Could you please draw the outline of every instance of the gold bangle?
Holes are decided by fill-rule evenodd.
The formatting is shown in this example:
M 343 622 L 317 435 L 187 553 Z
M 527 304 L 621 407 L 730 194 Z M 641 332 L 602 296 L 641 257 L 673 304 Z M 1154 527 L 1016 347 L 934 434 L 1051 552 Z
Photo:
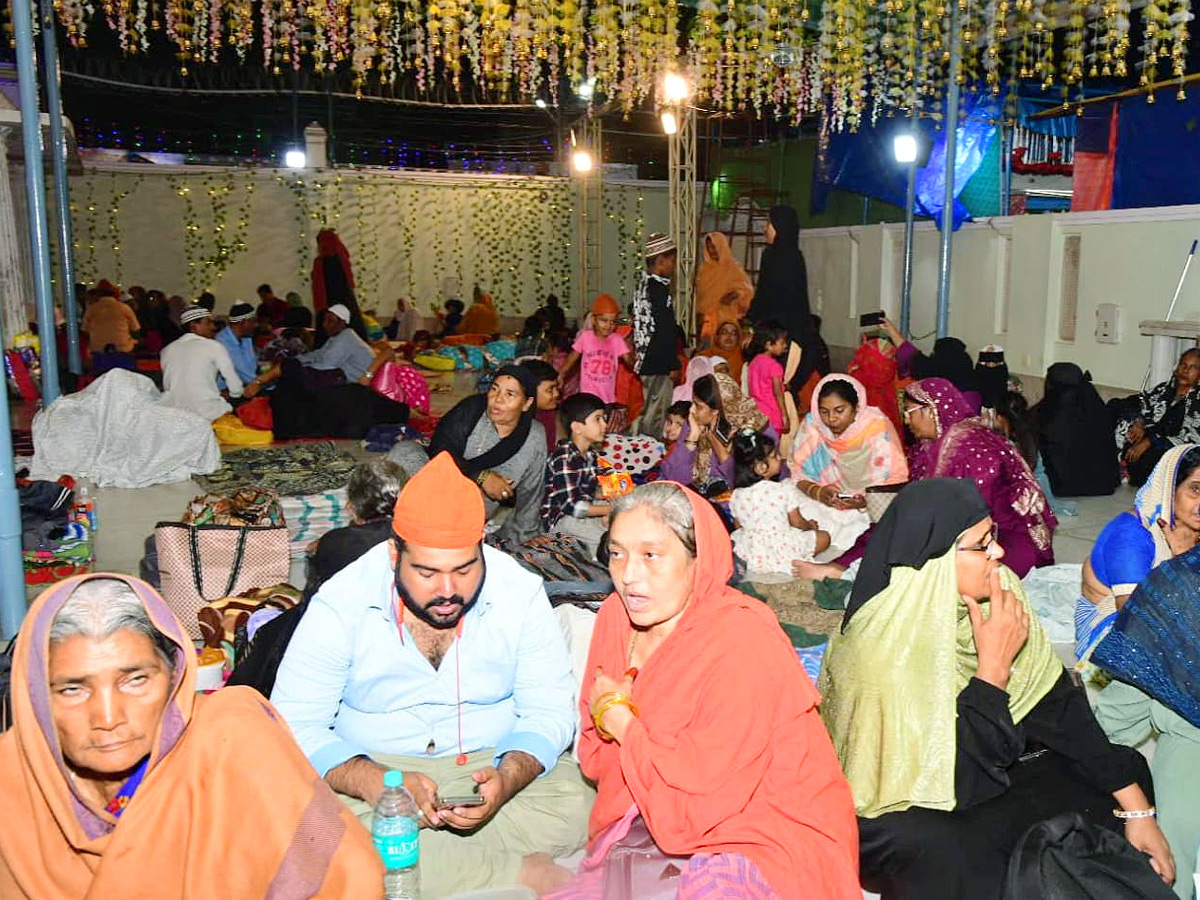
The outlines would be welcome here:
M 636 706 L 628 695 L 622 692 L 610 692 L 600 696 L 591 707 L 593 722 L 599 735 L 603 740 L 610 741 L 614 740 L 614 735 L 603 727 L 603 718 L 606 713 L 613 708 L 621 705 L 626 706 L 635 717 L 639 714 Z

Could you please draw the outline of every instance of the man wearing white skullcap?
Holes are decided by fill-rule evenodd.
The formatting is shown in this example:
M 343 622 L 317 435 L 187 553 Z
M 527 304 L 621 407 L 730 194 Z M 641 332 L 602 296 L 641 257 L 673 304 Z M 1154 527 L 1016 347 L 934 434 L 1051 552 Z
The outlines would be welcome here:
M 675 350 L 677 329 L 670 291 L 670 285 L 676 269 L 677 250 L 674 241 L 665 234 L 653 233 L 647 239 L 645 249 L 646 267 L 635 293 L 632 304 L 636 366 L 643 385 L 645 404 L 638 431 L 656 438 L 660 436 L 671 400 L 673 385 L 670 373 L 680 366 Z
M 341 370 L 347 383 L 357 382 L 365 377 L 375 358 L 375 352 L 354 330 L 348 327 L 351 317 L 349 309 L 342 303 L 331 305 L 326 311 L 322 326 L 328 338 L 324 345 L 297 358 L 303 367 L 320 370 Z
M 165 347 L 161 353 L 164 391 L 169 405 L 189 410 L 211 422 L 232 410 L 218 387 L 218 377 L 224 378 L 228 395 L 235 398 L 243 396 L 244 387 L 227 349 L 215 339 L 216 325 L 208 309 L 199 305 L 190 305 L 180 313 L 180 323 L 186 333 Z
M 239 301 L 232 306 L 228 314 L 226 327 L 216 334 L 216 339 L 227 349 L 244 384 L 248 384 L 257 377 L 257 355 L 254 345 L 253 336 L 258 324 L 254 307 L 247 303 Z

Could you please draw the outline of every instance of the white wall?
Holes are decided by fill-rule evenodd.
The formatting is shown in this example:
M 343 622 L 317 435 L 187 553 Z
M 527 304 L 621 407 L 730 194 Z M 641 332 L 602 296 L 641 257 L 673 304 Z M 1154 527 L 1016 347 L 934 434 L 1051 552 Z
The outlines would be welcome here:
M 997 218 L 966 224 L 954 235 L 951 272 L 950 333 L 964 340 L 973 354 L 989 342 L 1004 346 L 1010 371 L 1039 379 L 1053 362 L 1071 361 L 1090 371 L 1098 385 L 1125 390 L 1139 389 L 1149 361 L 1150 339 L 1137 333 L 1139 321 L 1164 318 L 1192 240 L 1200 237 L 1200 205 L 1163 208 Z M 823 334 L 830 345 L 853 348 L 858 342 L 858 314 L 884 308 L 894 319 L 898 314 L 904 243 L 903 225 L 878 225 L 810 230 L 801 235 L 808 267 L 810 300 L 814 311 L 824 317 Z M 915 232 L 911 326 L 914 336 L 930 335 L 935 329 L 940 234 L 929 223 L 919 223 Z M 1073 342 L 1059 340 L 1064 240 L 1073 234 L 1081 237 L 1076 335 Z M 1098 343 L 1094 336 L 1097 305 L 1114 303 L 1122 308 L 1121 334 L 1116 345 Z M 1194 267 L 1185 283 L 1173 319 L 1200 320 L 1200 267 Z M 1006 323 L 1003 307 L 1005 279 L 1010 280 Z M 916 341 L 924 350 L 932 348 L 932 335 Z M 1009 260 L 1004 264 L 1003 241 L 1011 240 Z
M 492 292 L 502 315 L 528 315 L 550 291 L 559 294 L 569 312 L 577 308 L 579 222 L 576 184 L 569 178 L 355 170 L 304 172 L 121 165 L 90 168 L 70 180 L 77 279 L 91 283 L 105 277 L 126 287 L 136 284 L 194 297 L 207 288 L 217 295 L 219 313 L 238 299 L 256 302 L 255 287 L 265 281 L 280 295 L 295 289 L 308 301 L 316 231 L 324 225 L 334 227 L 350 252 L 362 307 L 386 309 L 400 295 L 414 296 L 423 311 L 440 298 L 443 277 L 456 276 L 466 297 L 475 283 Z M 604 191 L 602 288 L 620 298 L 628 298 L 641 263 L 641 246 L 650 231 L 666 231 L 669 214 L 666 183 L 605 181 Z

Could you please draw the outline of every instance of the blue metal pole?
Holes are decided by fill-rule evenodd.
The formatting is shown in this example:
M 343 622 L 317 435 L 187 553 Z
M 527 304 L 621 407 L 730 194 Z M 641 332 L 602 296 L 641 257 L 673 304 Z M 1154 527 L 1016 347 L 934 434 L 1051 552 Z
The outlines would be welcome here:
M 948 87 L 945 120 L 946 136 L 945 185 L 939 260 L 939 273 L 937 315 L 937 338 L 947 337 L 949 332 L 949 307 L 951 260 L 953 231 L 954 179 L 957 128 L 960 104 L 960 90 L 957 77 L 961 56 L 958 0 L 949 0 L 950 16 L 948 39 L 950 47 L 950 58 L 948 72 Z
M 38 86 L 32 26 L 32 10 L 30 0 L 12 0 L 12 15 L 15 34 L 26 188 L 34 286 L 41 347 L 42 396 L 44 404 L 49 405 L 60 395 L 54 308 L 52 291 L 43 157 L 41 143 Z
M 912 271 L 913 267 L 914 213 L 915 202 L 917 162 L 915 160 L 908 164 L 905 219 L 905 234 L 902 291 L 901 296 L 899 330 L 906 339 L 910 337 Z
M 0 381 L 0 638 L 8 639 L 16 634 L 27 609 L 22 556 L 22 532 L 19 500 L 15 482 L 12 438 L 9 426 L 10 412 L 7 386 Z M 0 347 L 4 346 L 2 327 L 0 323 Z
M 60 70 L 57 47 L 57 33 L 52 0 L 40 0 L 40 7 L 47 110 L 49 118 L 56 210 L 62 304 L 65 318 L 68 349 L 68 369 L 76 375 L 82 375 L 83 371 L 80 343 L 79 311 L 76 304 L 73 241 L 67 168 L 68 147 L 63 123 Z

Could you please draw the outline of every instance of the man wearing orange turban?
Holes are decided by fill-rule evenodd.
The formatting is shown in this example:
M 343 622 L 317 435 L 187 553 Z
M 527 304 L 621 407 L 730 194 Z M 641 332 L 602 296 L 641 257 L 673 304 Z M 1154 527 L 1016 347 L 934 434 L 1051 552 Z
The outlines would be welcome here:
M 422 894 L 429 898 L 518 883 L 547 893 L 569 874 L 550 860 L 582 847 L 593 796 L 572 760 L 563 756 L 574 734 L 574 680 L 566 645 L 540 580 L 507 555 L 482 543 L 486 509 L 480 492 L 443 451 L 409 480 L 396 501 L 391 536 L 325 583 L 310 602 L 281 662 L 271 698 L 314 767 L 367 825 L 388 769 L 399 769 L 420 810 Z

